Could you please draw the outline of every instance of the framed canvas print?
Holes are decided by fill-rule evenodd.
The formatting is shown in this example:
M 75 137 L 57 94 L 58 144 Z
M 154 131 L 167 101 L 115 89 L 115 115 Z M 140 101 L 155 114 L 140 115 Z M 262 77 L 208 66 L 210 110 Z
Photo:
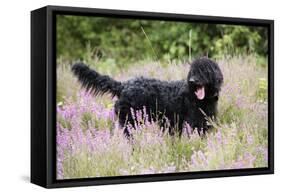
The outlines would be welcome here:
M 274 22 L 269 20 L 143 12 L 69 7 L 47 6 L 31 12 L 31 182 L 48 188 L 78 186 L 203 178 L 266 174 L 273 174 L 273 74 Z

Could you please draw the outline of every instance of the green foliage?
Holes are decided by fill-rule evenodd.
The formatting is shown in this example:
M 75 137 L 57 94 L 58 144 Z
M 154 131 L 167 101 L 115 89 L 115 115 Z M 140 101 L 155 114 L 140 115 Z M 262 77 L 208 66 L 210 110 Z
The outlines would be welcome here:
M 261 56 L 266 56 L 268 51 L 267 33 L 267 29 L 263 27 L 240 26 L 215 24 L 193 23 L 188 23 L 168 21 L 123 19 L 82 16 L 65 16 L 59 15 L 57 18 L 57 48 L 58 56 L 62 56 L 70 60 L 89 60 L 89 58 L 95 58 L 108 65 L 116 65 L 119 67 L 125 67 L 130 63 L 142 60 L 152 59 L 153 60 L 176 60 L 180 59 L 181 61 L 193 58 L 197 56 L 207 55 L 216 57 L 220 57 L 227 54 L 235 55 L 240 54 L 254 53 Z

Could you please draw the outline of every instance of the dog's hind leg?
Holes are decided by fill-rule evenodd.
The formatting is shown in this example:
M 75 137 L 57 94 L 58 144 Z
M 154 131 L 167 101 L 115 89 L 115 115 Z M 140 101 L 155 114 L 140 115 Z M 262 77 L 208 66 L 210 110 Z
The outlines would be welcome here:
M 134 130 L 133 123 L 134 125 L 134 121 L 129 110 L 130 109 L 121 108 L 120 110 L 116 111 L 116 113 L 118 116 L 119 123 L 120 125 L 124 130 L 123 132 L 126 138 L 127 137 L 129 140 L 132 136 L 132 130 Z

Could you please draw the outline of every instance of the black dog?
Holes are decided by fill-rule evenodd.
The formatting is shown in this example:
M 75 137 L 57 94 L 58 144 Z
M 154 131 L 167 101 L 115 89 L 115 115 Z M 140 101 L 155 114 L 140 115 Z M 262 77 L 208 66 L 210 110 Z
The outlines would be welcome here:
M 132 116 L 131 110 L 142 110 L 145 106 L 150 119 L 162 118 L 160 124 L 162 125 L 168 121 L 170 134 L 174 134 L 177 130 L 181 135 L 183 126 L 186 121 L 193 129 L 197 129 L 201 133 L 205 133 L 210 127 L 207 123 L 207 118 L 215 118 L 217 110 L 217 105 L 220 89 L 223 82 L 223 75 L 217 63 L 205 57 L 192 61 L 191 67 L 186 80 L 168 82 L 149 78 L 139 77 L 123 82 L 117 81 L 105 75 L 101 75 L 94 70 L 90 70 L 88 66 L 82 63 L 78 63 L 72 66 L 72 70 L 84 87 L 95 95 L 109 93 L 119 98 L 115 104 L 115 111 L 118 116 L 121 126 L 125 127 L 124 134 L 130 137 L 130 133 L 126 127 L 127 123 L 134 123 Z

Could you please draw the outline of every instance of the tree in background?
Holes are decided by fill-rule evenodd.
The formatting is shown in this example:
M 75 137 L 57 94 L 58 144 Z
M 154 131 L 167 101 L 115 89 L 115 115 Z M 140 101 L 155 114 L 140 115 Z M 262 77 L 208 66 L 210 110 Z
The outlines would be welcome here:
M 263 27 L 234 25 L 177 22 L 169 21 L 122 19 L 100 17 L 80 16 L 69 16 L 57 15 L 57 53 L 58 57 L 63 57 L 69 60 L 83 60 L 88 57 L 90 49 L 93 56 L 102 60 L 109 60 L 121 67 L 126 64 L 146 59 L 167 60 L 187 60 L 198 56 L 207 55 L 211 57 L 219 58 L 225 55 L 237 55 L 254 54 L 260 57 L 266 57 L 268 53 L 268 35 L 267 28 Z

